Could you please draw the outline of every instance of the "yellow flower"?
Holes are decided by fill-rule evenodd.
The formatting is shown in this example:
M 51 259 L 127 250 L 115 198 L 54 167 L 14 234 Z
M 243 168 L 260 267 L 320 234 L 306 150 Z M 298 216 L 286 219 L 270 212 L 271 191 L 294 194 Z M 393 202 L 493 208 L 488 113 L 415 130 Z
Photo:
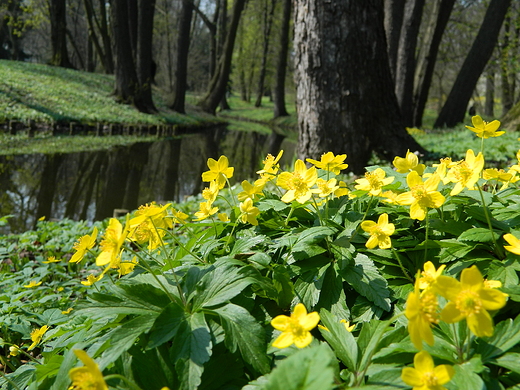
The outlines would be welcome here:
M 320 191 L 318 190 L 311 190 L 311 187 L 316 183 L 317 177 L 317 171 L 315 167 L 307 169 L 304 162 L 299 159 L 295 163 L 295 169 L 292 173 L 286 172 L 282 172 L 278 177 L 276 184 L 287 191 L 281 199 L 284 202 L 288 203 L 295 200 L 302 204 L 309 200 L 313 193 Z
M 404 367 L 401 376 L 402 380 L 409 386 L 413 386 L 413 390 L 447 390 L 443 385 L 451 380 L 455 374 L 455 371 L 451 365 L 440 365 L 435 367 L 431 355 L 425 351 L 421 351 L 414 356 L 414 368 L 410 367 Z
M 73 307 L 72 307 L 68 308 L 68 309 L 61 312 L 63 315 L 69 314 L 73 309 Z
M 286 348 L 294 343 L 299 348 L 303 348 L 310 344 L 312 340 L 311 330 L 316 327 L 320 319 L 318 312 L 312 312 L 308 314 L 304 305 L 300 303 L 295 306 L 295 307 L 293 312 L 290 317 L 284 315 L 280 315 L 276 317 L 271 321 L 271 325 L 276 329 L 283 332 L 277 338 L 272 345 L 277 348 Z
M 218 212 L 218 207 L 212 207 L 212 203 L 208 202 L 201 202 L 199 205 L 199 211 L 194 214 L 196 218 L 195 221 L 201 221 Z
M 419 289 L 424 290 L 434 287 L 434 285 L 437 279 L 442 273 L 446 266 L 447 265 L 442 265 L 436 270 L 434 265 L 430 260 L 424 264 L 424 271 L 421 272 L 421 277 L 417 280 Z
M 509 181 L 512 177 L 512 173 L 506 173 L 503 169 L 491 168 L 489 169 L 485 169 L 483 172 L 483 178 L 486 180 L 495 180 L 503 182 L 505 182 Z
M 264 168 L 256 172 L 261 176 L 261 180 L 265 183 L 273 179 L 276 175 L 279 169 L 279 165 L 278 163 L 283 154 L 283 150 L 281 150 L 276 157 L 275 157 L 270 154 L 269 153 L 264 161 L 263 159 Z
M 123 276 L 128 274 L 132 272 L 137 264 L 138 264 L 137 258 L 135 255 L 132 260 L 133 261 L 123 261 L 119 263 L 119 267 L 118 270 L 119 276 Z
M 321 156 L 320 161 L 315 160 L 308 158 L 306 160 L 314 165 L 318 168 L 328 171 L 332 172 L 337 175 L 343 170 L 347 168 L 349 164 L 343 164 L 346 158 L 346 154 L 343 154 L 335 156 L 332 152 L 327 152 Z
M 337 179 L 333 178 L 326 180 L 319 178 L 318 178 L 316 182 L 316 184 L 320 192 L 318 192 L 318 196 L 321 197 L 326 197 L 330 195 L 340 188 L 337 184 Z
M 484 282 L 484 287 L 489 288 L 500 288 L 502 287 L 502 283 L 500 281 L 496 280 L 492 280 L 484 279 L 483 284 Z
M 166 233 L 166 228 L 172 228 L 173 224 L 172 220 L 168 217 L 167 209 L 170 208 L 171 204 L 160 206 L 154 203 L 141 206 L 136 212 L 136 216 L 128 221 L 129 230 L 128 237 L 131 240 L 140 244 L 148 243 L 148 249 L 152 250 L 163 244 L 162 239 Z
M 347 189 L 347 184 L 343 181 L 339 181 L 338 186 L 338 190 L 337 188 L 334 192 L 334 196 L 337 197 L 339 197 L 347 195 L 349 195 L 350 192 L 348 188 Z
M 101 266 L 109 264 L 116 265 L 120 261 L 122 249 L 121 248 L 129 231 L 125 227 L 124 231 L 121 223 L 116 218 L 111 218 L 108 226 L 105 232 L 103 239 L 100 244 L 102 250 L 96 260 L 96 265 Z
M 172 209 L 173 218 L 172 216 L 172 218 L 175 223 L 185 224 L 187 219 L 189 218 L 189 216 L 183 212 Z
M 415 347 L 420 350 L 422 349 L 422 341 L 424 341 L 431 346 L 434 342 L 433 333 L 431 328 L 432 324 L 437 324 L 439 319 L 438 308 L 438 301 L 436 296 L 431 290 L 427 290 L 421 294 L 419 290 L 418 283 L 416 282 L 414 291 L 409 294 L 406 303 L 405 314 L 408 320 L 408 329 L 410 336 L 410 338 Z
M 218 219 L 222 222 L 229 222 L 230 220 L 227 214 L 225 213 L 221 213 L 217 214 Z
M 486 287 L 482 275 L 475 265 L 471 267 L 464 269 L 461 274 L 460 282 L 453 278 L 445 276 L 438 276 L 436 284 L 436 291 L 449 301 L 441 313 L 441 319 L 448 323 L 454 323 L 465 319 L 469 328 L 477 337 L 490 336 L 493 334 L 493 322 L 488 310 L 497 310 L 503 307 L 506 303 L 507 295 L 495 289 Z
M 480 177 L 480 174 L 484 166 L 484 157 L 480 151 L 476 157 L 471 149 L 467 151 L 465 160 L 463 160 L 451 167 L 445 178 L 445 183 L 452 182 L 456 183 L 450 194 L 452 196 L 459 194 L 464 188 L 473 189 L 475 185 Z
M 399 195 L 395 198 L 397 203 L 403 205 L 410 205 L 410 217 L 413 219 L 424 220 L 429 207 L 430 208 L 438 208 L 444 203 L 445 198 L 437 189 L 440 182 L 440 177 L 435 174 L 430 177 L 424 182 L 415 170 L 407 174 L 407 183 L 410 191 Z
M 92 360 L 84 350 L 73 350 L 74 354 L 81 360 L 84 366 L 80 367 L 76 367 L 69 370 L 69 376 L 72 382 L 72 388 L 79 390 L 108 390 L 108 387 L 98 366 L 93 359 Z
M 202 181 L 206 182 L 210 182 L 216 180 L 219 189 L 222 189 L 226 183 L 226 179 L 231 178 L 234 172 L 234 168 L 229 166 L 228 158 L 225 156 L 221 156 L 217 161 L 211 158 L 208 159 L 207 164 L 210 170 L 202 173 Z
M 389 190 L 381 193 L 381 194 L 379 195 L 385 199 L 382 199 L 383 202 L 391 204 L 397 204 L 396 199 L 399 194 L 399 193 Z
M 474 127 L 466 126 L 465 127 L 474 132 L 475 132 L 478 137 L 486 139 L 492 137 L 497 137 L 505 133 L 505 131 L 497 131 L 501 123 L 497 120 L 493 120 L 492 122 L 488 123 L 482 120 L 482 118 L 478 115 L 472 117 L 472 123 Z
M 82 284 L 86 286 L 90 286 L 92 285 L 103 278 L 105 273 L 110 267 L 107 267 L 105 271 L 98 276 L 97 277 L 94 275 L 93 274 L 89 274 L 86 281 L 81 281 L 81 285 Z
M 43 281 L 37 282 L 33 280 L 31 280 L 28 284 L 23 286 L 23 287 L 27 288 L 31 288 L 39 286 L 43 283 L 41 282 Z
M 20 350 L 18 346 L 16 345 L 11 345 L 9 348 L 9 356 L 17 356 L 20 352 Z
M 513 235 L 509 233 L 508 233 L 503 236 L 503 237 L 509 244 L 509 246 L 504 246 L 504 248 L 510 252 L 515 254 L 520 255 L 520 240 Z
M 425 168 L 425 164 L 419 164 L 418 158 L 416 154 L 412 153 L 408 150 L 404 158 L 397 156 L 394 158 L 393 163 L 399 173 L 407 173 L 412 170 L 418 171 L 419 176 L 423 174 Z
M 97 227 L 94 227 L 92 234 L 83 236 L 75 243 L 73 247 L 76 251 L 69 261 L 70 262 L 76 263 L 82 260 L 86 253 L 95 245 L 98 232 Z
M 42 263 L 47 264 L 59 262 L 61 261 L 60 259 L 56 259 L 55 256 L 51 256 L 49 257 L 48 257 L 46 261 L 42 261 Z
M 377 246 L 381 249 L 386 249 L 391 248 L 391 241 L 390 236 L 394 233 L 395 229 L 395 225 L 388 222 L 388 214 L 384 213 L 379 216 L 377 223 L 373 221 L 363 221 L 361 224 L 361 228 L 366 232 L 370 234 L 370 238 L 368 240 L 365 244 L 367 248 L 372 249 Z
M 40 342 L 43 336 L 49 328 L 47 325 L 43 325 L 42 327 L 38 329 L 34 329 L 31 333 L 31 337 L 32 343 L 27 350 L 31 350 L 37 346 Z
M 355 328 L 356 324 L 350 325 L 350 322 L 344 319 L 341 319 L 340 322 L 344 324 L 345 328 L 348 332 L 352 332 Z
M 239 201 L 243 201 L 248 198 L 254 199 L 259 196 L 263 196 L 262 191 L 266 183 L 260 179 L 254 182 L 254 184 L 249 183 L 246 179 L 241 184 L 244 191 L 240 192 L 237 196 Z
M 359 190 L 368 191 L 369 195 L 376 196 L 380 195 L 382 191 L 382 187 L 389 184 L 393 182 L 394 178 L 393 176 L 391 177 L 385 178 L 386 174 L 381 168 L 378 168 L 373 171 L 367 172 L 365 174 L 365 178 L 357 179 L 355 180 L 358 184 L 354 187 Z
M 251 198 L 247 198 L 244 202 L 240 203 L 240 208 L 241 214 L 240 218 L 242 222 L 246 223 L 248 222 L 255 226 L 258 225 L 258 221 L 256 219 L 257 215 L 261 212 L 260 211 L 257 207 L 254 207 Z
M 211 203 L 213 203 L 216 199 L 219 193 L 219 187 L 216 180 L 214 180 L 210 182 L 210 186 L 205 188 L 202 192 L 202 197 L 207 201 Z

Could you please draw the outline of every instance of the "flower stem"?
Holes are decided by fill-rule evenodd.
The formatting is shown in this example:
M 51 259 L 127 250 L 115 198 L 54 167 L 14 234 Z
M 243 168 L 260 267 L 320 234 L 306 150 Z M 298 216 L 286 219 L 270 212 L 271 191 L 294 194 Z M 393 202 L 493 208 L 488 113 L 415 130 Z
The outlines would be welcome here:
M 481 197 L 482 203 L 483 208 L 485 216 L 491 235 L 492 240 L 495 247 L 495 252 L 497 256 L 500 260 L 505 258 L 505 254 L 501 246 L 499 246 L 496 240 L 494 232 L 489 214 L 488 208 L 487 208 L 484 197 L 483 192 L 480 186 L 477 186 L 478 189 Z
M 398 262 L 399 266 L 401 269 L 405 277 L 413 284 L 414 282 L 414 280 L 410 275 L 406 269 L 403 265 L 399 255 L 393 246 L 391 246 L 391 249 Z

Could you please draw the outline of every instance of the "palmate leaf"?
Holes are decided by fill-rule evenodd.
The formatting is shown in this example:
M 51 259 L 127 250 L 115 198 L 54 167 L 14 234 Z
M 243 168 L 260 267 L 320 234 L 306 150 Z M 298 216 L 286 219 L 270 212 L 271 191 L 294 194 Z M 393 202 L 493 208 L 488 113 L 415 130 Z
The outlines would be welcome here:
M 302 349 L 280 362 L 267 378 L 267 383 L 261 385 L 258 389 L 267 390 L 328 390 L 334 388 L 334 375 L 338 370 L 336 358 L 330 348 L 327 344 L 322 344 L 316 347 Z
M 234 304 L 230 303 L 222 307 L 211 310 L 220 316 L 222 325 L 225 331 L 225 345 L 232 353 L 239 349 L 244 360 L 253 366 L 255 370 L 263 374 L 269 372 L 270 368 L 269 360 L 266 354 L 265 330 L 251 314 L 244 308 Z
M 188 301 L 193 301 L 193 311 L 216 306 L 226 302 L 242 292 L 248 286 L 258 281 L 263 284 L 265 281 L 261 279 L 260 275 L 257 270 L 250 266 L 243 266 L 242 262 L 229 258 L 221 258 L 208 270 L 196 285 L 194 290 L 189 294 Z
M 475 352 L 481 354 L 483 363 L 486 363 L 496 357 L 501 355 L 517 345 L 520 341 L 520 316 L 517 316 L 514 320 L 510 319 L 502 321 L 496 325 L 492 336 L 488 338 L 481 338 L 477 339 L 477 346 Z
M 174 368 L 169 359 L 169 351 L 167 346 L 164 345 L 160 348 L 143 350 L 135 345 L 129 352 L 131 356 L 130 362 L 133 376 L 139 386 L 143 389 L 161 389 L 162 387 L 169 386 L 175 388 L 174 384 L 177 376 Z
M 358 254 L 354 260 L 355 265 L 349 264 L 339 270 L 341 276 L 360 294 L 376 304 L 379 307 L 387 311 L 390 311 L 390 291 L 388 287 L 388 284 L 372 261 L 366 255 Z
M 296 280 L 294 287 L 298 300 L 309 308 L 314 307 L 319 301 L 323 286 L 323 284 L 326 272 L 330 265 L 328 264 L 322 267 L 313 269 L 305 272 Z
M 185 312 L 183 308 L 175 302 L 171 302 L 168 306 L 166 306 L 161 314 L 157 318 L 154 323 L 152 328 L 149 333 L 149 339 L 148 348 L 155 348 L 164 343 L 172 339 L 176 334 L 183 321 L 185 320 Z
M 486 242 L 492 242 L 494 235 L 495 240 L 499 238 L 499 235 L 493 231 L 493 235 L 489 229 L 485 228 L 473 228 L 465 231 L 458 237 L 459 242 L 460 241 Z

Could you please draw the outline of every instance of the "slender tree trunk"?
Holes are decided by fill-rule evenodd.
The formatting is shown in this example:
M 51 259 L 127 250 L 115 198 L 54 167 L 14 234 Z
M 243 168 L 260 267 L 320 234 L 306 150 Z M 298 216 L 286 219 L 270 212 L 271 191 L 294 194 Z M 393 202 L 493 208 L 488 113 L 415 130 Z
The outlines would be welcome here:
M 185 97 L 187 86 L 187 76 L 188 58 L 190 42 L 190 33 L 193 10 L 193 4 L 189 1 L 183 1 L 181 6 L 179 26 L 179 30 L 177 38 L 177 54 L 175 70 L 175 84 L 173 104 L 171 108 L 180 113 L 185 113 Z
M 242 11 L 244 8 L 246 0 L 235 0 L 233 6 L 231 21 L 226 38 L 222 54 L 220 57 L 214 77 L 212 79 L 207 93 L 198 104 L 205 111 L 214 115 L 216 109 L 226 92 L 231 66 L 231 60 L 239 22 Z
M 107 19 L 106 0 L 99 0 L 100 18 L 100 26 L 99 28 L 104 49 L 105 57 L 105 62 L 106 66 L 105 70 L 107 74 L 113 74 L 115 70 L 114 59 L 114 55 L 112 49 L 112 41 L 110 37 L 108 23 Z
M 494 67 L 489 67 L 486 76 L 486 87 L 485 98 L 484 115 L 490 117 L 494 117 L 494 107 L 495 85 L 495 72 Z
M 157 111 L 153 102 L 152 95 L 152 81 L 153 83 L 152 68 L 153 24 L 155 9 L 155 0 L 138 0 L 138 25 L 137 48 L 136 58 L 137 72 L 137 76 L 139 84 L 142 103 L 146 108 L 146 112 L 152 113 Z
M 37 204 L 36 217 L 38 218 L 42 217 L 51 218 L 52 206 L 56 187 L 58 172 L 60 166 L 63 159 L 63 154 L 45 154 L 45 160 L 41 178 L 42 178 L 37 197 Z
M 273 89 L 274 105 L 274 119 L 283 116 L 288 116 L 285 103 L 285 82 L 287 66 L 287 59 L 289 47 L 289 38 L 292 0 L 283 0 L 283 8 L 282 23 L 279 40 L 280 44 L 280 49 L 278 54 L 276 70 L 275 85 Z
M 68 55 L 66 35 L 67 30 L 66 19 L 66 0 L 50 0 L 49 4 L 51 31 L 51 42 L 52 54 L 50 64 L 53 65 L 68 68 L 73 68 Z
M 270 38 L 271 30 L 276 2 L 275 0 L 270 0 L 270 7 L 268 1 L 266 0 L 264 11 L 264 17 L 263 46 L 261 62 L 259 78 L 258 83 L 257 94 L 257 98 L 255 103 L 255 107 L 260 107 L 262 102 L 262 98 L 264 94 L 264 86 L 267 68 L 267 59 L 269 50 Z
M 397 60 L 399 45 L 401 31 L 403 23 L 404 13 L 404 7 L 406 0 L 384 0 L 384 23 L 387 42 L 387 48 L 391 73 L 393 78 L 395 79 L 397 64 Z
M 334 0 L 327 2 L 307 0 L 297 0 L 295 4 L 295 79 L 297 83 L 297 104 L 299 133 L 298 156 L 316 158 L 329 150 L 336 154 L 347 153 L 349 169 L 356 173 L 362 173 L 373 151 L 389 161 L 397 155 L 405 155 L 407 150 L 426 152 L 407 132 L 400 116 L 389 66 L 383 19 L 383 0 Z
M 395 77 L 395 90 L 400 110 L 406 125 L 413 126 L 413 102 L 414 76 L 415 72 L 417 39 L 421 22 L 424 5 L 424 0 L 408 0 L 406 4 L 401 32 L 397 58 L 397 63 Z
M 427 48 L 427 54 L 421 58 L 421 63 L 417 65 L 417 70 L 415 76 L 413 106 L 413 126 L 421 126 L 424 113 L 433 77 L 435 65 L 442 37 L 454 6 L 455 0 L 441 0 L 436 20 L 435 27 L 432 38 Z
M 511 0 L 491 0 L 485 15 L 483 22 L 459 73 L 444 105 L 434 125 L 436 127 L 452 127 L 463 121 L 468 103 L 478 80 L 491 56 L 497 41 L 498 36 L 507 11 L 511 3 Z

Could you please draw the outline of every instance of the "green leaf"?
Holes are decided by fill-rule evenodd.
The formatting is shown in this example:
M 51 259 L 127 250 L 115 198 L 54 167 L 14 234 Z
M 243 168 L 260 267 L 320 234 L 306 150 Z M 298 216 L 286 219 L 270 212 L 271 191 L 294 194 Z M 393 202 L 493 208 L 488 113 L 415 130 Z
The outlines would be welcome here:
M 203 307 L 207 308 L 225 303 L 243 291 L 248 286 L 255 283 L 256 279 L 253 277 L 258 275 L 254 268 L 247 266 L 239 268 L 235 266 L 230 262 L 223 260 L 219 260 L 219 262 L 215 263 L 209 271 L 205 274 L 197 285 L 195 290 L 189 296 L 188 301 L 193 299 L 193 310 L 196 311 Z
M 267 383 L 261 387 L 264 390 L 332 390 L 334 387 L 334 375 L 337 368 L 336 358 L 330 349 L 325 343 L 317 347 L 302 349 L 280 362 L 268 377 Z
M 178 330 L 171 347 L 172 360 L 185 359 L 189 359 L 196 364 L 201 366 L 208 361 L 211 355 L 212 345 L 210 330 L 207 324 L 203 313 L 199 312 L 189 315 L 182 323 Z
M 326 272 L 330 265 L 330 263 L 320 268 L 315 268 L 305 272 L 295 281 L 294 287 L 297 297 L 307 308 L 314 307 L 320 299 L 320 297 Z
M 520 353 L 514 352 L 504 354 L 496 359 L 489 361 L 489 363 L 500 366 L 517 373 L 520 374 Z
M 263 242 L 265 242 L 266 238 L 265 236 L 256 236 L 252 237 L 241 238 L 236 241 L 229 255 L 230 257 L 234 257 L 235 255 L 243 253 L 248 251 L 255 246 Z
M 358 346 L 352 334 L 346 329 L 344 324 L 339 321 L 343 318 L 338 318 L 325 309 L 320 309 L 320 318 L 324 325 L 328 330 L 320 329 L 321 334 L 333 349 L 337 357 L 346 365 L 349 370 L 353 372 L 357 371 L 358 363 L 358 357 L 360 353 Z
M 265 330 L 247 310 L 240 306 L 230 303 L 222 307 L 211 310 L 220 316 L 225 333 L 225 345 L 232 353 L 236 351 L 238 347 L 244 360 L 250 364 L 258 371 L 263 374 L 270 372 L 270 364 L 266 354 Z
M 476 353 L 480 353 L 482 357 L 482 361 L 486 363 L 492 359 L 503 354 L 520 342 L 520 316 L 517 316 L 514 321 L 510 319 L 502 321 L 496 325 L 493 336 L 486 338 L 481 338 L 477 339 Z
M 446 385 L 456 385 L 458 390 L 473 390 L 484 389 L 486 388 L 483 381 L 480 376 L 473 371 L 472 364 L 468 362 L 461 365 L 454 365 L 453 367 L 455 370 L 455 374 L 451 381 Z
M 271 210 L 278 211 L 282 211 L 288 208 L 290 208 L 290 204 L 287 204 L 281 201 L 273 199 L 266 199 L 259 202 L 258 202 L 257 206 L 261 212 L 266 211 L 273 209 Z
M 512 264 L 516 260 L 508 259 L 507 261 L 503 261 L 493 260 L 489 266 L 487 278 L 490 280 L 497 280 L 501 281 L 504 287 L 514 287 L 518 286 L 519 280 L 517 272 Z
M 157 318 L 152 328 L 149 333 L 149 337 L 148 348 L 155 348 L 168 341 L 175 336 L 181 324 L 185 319 L 185 314 L 184 309 L 175 302 L 172 302 L 166 306 L 161 314 Z
M 144 350 L 138 346 L 134 346 L 129 350 L 131 357 L 131 367 L 134 378 L 143 389 L 161 389 L 162 387 L 169 386 L 172 388 L 177 388 L 173 385 L 177 376 L 174 368 L 169 359 L 168 346 L 164 345 L 160 348 Z
M 276 299 L 278 306 L 283 308 L 289 306 L 294 296 L 294 287 L 288 272 L 284 266 L 279 265 L 274 268 L 273 275 L 273 284 L 278 293 Z
M 382 276 L 377 268 L 372 261 L 366 255 L 358 254 L 354 260 L 355 264 L 346 266 L 339 271 L 341 275 L 356 291 L 381 308 L 387 311 L 390 311 L 390 291 L 386 279 Z
M 201 378 L 204 370 L 203 366 L 196 363 L 189 359 L 181 359 L 176 362 L 175 367 L 178 374 L 180 383 L 179 390 L 197 390 L 201 382 Z
M 385 321 L 373 320 L 370 322 L 364 323 L 357 341 L 360 350 L 363 354 L 358 367 L 361 371 L 366 369 L 371 363 L 373 357 L 380 347 L 380 343 L 384 334 L 387 330 L 390 321 Z
M 493 238 L 492 234 L 490 230 L 486 228 L 473 228 L 467 230 L 461 234 L 458 238 L 458 240 L 462 241 L 485 242 L 492 242 Z M 493 231 L 494 238 L 497 239 L 499 238 L 499 235 Z

